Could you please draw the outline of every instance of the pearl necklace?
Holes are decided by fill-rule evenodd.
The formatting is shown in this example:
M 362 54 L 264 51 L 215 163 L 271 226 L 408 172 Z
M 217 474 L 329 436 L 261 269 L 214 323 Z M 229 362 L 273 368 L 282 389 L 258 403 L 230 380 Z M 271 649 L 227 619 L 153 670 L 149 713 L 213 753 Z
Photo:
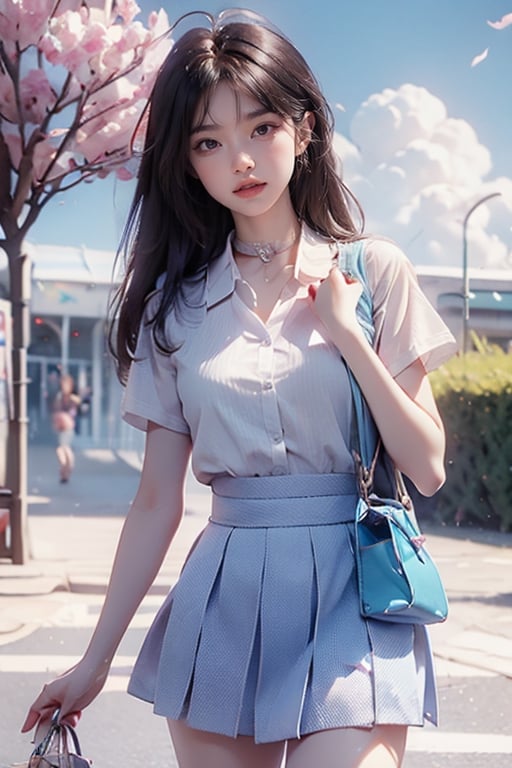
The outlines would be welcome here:
M 295 243 L 300 233 L 295 233 L 288 241 L 260 242 L 246 242 L 234 237 L 233 242 L 233 249 L 242 255 L 255 256 L 259 257 L 264 264 L 268 264 L 272 261 L 274 257 L 290 249 Z

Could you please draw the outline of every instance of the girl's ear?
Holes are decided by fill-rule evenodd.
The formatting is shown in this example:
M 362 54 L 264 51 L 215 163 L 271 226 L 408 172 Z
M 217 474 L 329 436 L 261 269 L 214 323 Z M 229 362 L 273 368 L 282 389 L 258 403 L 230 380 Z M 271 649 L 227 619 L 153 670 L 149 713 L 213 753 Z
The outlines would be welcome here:
M 315 116 L 312 112 L 309 111 L 305 113 L 301 123 L 298 127 L 296 133 L 296 145 L 295 154 L 298 156 L 304 153 L 310 143 L 313 130 L 316 121 Z

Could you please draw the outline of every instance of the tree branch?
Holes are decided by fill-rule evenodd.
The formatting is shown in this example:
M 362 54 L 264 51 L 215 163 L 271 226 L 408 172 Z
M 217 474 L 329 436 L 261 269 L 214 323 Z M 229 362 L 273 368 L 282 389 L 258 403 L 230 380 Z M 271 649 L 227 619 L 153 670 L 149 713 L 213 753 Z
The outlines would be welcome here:
M 9 209 L 12 204 L 12 198 L 10 194 L 10 180 L 12 168 L 9 152 L 5 141 L 3 135 L 0 130 L 0 214 Z
M 0 131 L 0 225 L 6 238 L 13 236 L 16 232 L 16 222 L 12 216 L 12 198 L 10 192 L 10 180 L 12 168 L 9 152 L 3 136 Z

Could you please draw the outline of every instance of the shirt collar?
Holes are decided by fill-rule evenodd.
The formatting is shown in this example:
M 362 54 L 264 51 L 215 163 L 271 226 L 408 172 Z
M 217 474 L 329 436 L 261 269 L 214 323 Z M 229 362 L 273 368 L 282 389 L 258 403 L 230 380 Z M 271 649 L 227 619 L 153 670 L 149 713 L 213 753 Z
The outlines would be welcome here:
M 315 232 L 304 223 L 302 226 L 294 274 L 295 279 L 302 285 L 308 285 L 326 277 L 332 265 L 332 260 L 337 250 L 336 244 Z M 207 268 L 207 308 L 212 307 L 232 294 L 235 288 L 236 281 L 241 279 L 233 254 L 232 245 L 232 233 L 229 234 L 224 252 Z

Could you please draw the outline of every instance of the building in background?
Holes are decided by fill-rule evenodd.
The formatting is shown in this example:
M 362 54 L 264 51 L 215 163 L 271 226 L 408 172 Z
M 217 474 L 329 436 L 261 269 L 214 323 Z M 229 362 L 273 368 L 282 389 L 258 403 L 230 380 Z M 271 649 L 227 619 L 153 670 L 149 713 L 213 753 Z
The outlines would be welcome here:
M 100 444 L 115 447 L 129 447 L 139 436 L 120 419 L 120 401 L 122 393 L 107 346 L 106 333 L 107 312 L 112 289 L 117 283 L 114 273 L 115 254 L 110 251 L 98 251 L 81 248 L 30 244 L 27 249 L 32 263 L 31 341 L 28 353 L 28 394 L 29 434 L 31 440 L 45 442 L 53 439 L 50 414 L 53 400 L 58 389 L 60 373 L 67 372 L 73 376 L 76 389 L 83 401 L 77 425 L 78 437 L 82 444 Z
M 512 270 L 496 269 L 469 269 L 469 313 L 468 330 L 473 331 L 490 342 L 498 344 L 506 350 L 511 351 L 510 346 L 512 338 Z M 464 326 L 464 307 L 462 273 L 460 268 L 452 267 L 425 267 L 417 267 L 418 279 L 424 292 L 446 322 L 458 342 L 459 350 L 462 346 Z

